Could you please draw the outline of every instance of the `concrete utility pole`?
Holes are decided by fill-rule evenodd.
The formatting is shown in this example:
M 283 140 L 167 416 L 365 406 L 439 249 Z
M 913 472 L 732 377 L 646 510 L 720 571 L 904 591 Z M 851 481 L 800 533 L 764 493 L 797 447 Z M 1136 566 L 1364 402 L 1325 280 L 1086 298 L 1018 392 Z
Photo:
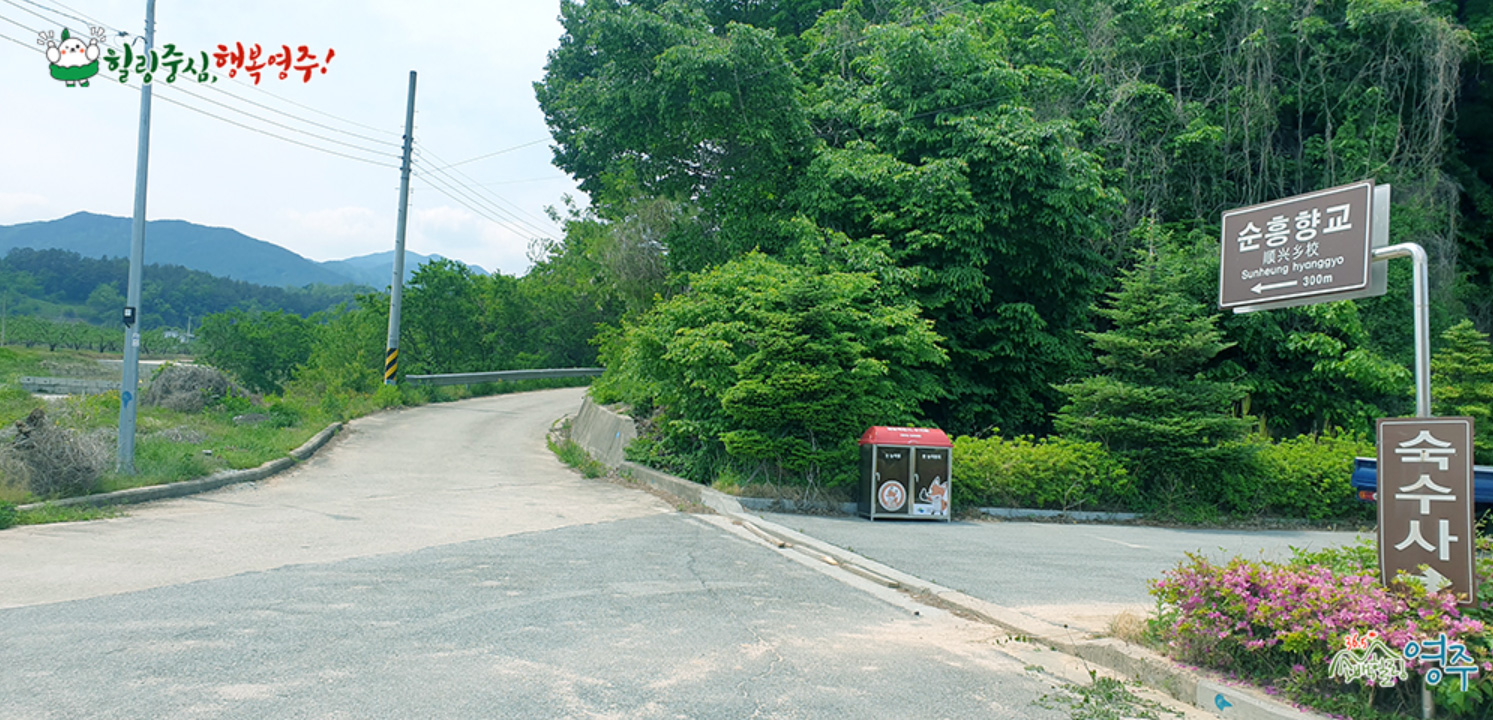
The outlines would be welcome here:
M 118 434 L 118 472 L 133 475 L 136 421 L 138 398 L 139 325 L 144 244 L 146 225 L 146 208 L 151 98 L 152 84 L 142 82 L 139 127 L 137 147 L 137 168 L 127 298 L 123 319 L 125 326 L 124 357 L 122 365 L 121 404 Z M 143 56 L 148 56 L 153 45 L 155 0 L 147 0 Z
M 398 365 L 400 322 L 407 214 L 413 133 L 414 104 L 416 85 L 416 71 L 410 71 L 407 104 L 406 127 L 404 137 L 399 206 L 398 210 L 389 319 L 384 377 L 386 385 L 395 385 Z

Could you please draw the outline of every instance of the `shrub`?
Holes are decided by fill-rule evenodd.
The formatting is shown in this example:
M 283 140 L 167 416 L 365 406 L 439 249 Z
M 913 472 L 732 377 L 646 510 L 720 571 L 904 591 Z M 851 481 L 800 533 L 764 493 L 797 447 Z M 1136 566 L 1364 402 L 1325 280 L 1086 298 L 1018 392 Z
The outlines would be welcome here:
M 1372 507 L 1357 501 L 1350 483 L 1354 456 L 1375 457 L 1375 446 L 1370 440 L 1351 434 L 1302 436 L 1263 446 L 1258 454 L 1261 473 L 1257 501 L 1259 513 L 1315 520 L 1365 518 L 1372 514 Z
M 1100 444 L 1056 438 L 1035 440 L 1030 436 L 1020 436 L 1008 440 L 997 437 L 984 439 L 962 436 L 955 439 L 953 455 L 955 502 L 962 506 L 996 506 L 1068 510 L 1081 508 L 1127 509 L 1135 503 L 1135 489 L 1129 474 Z
M 0 502 L 0 529 L 5 529 L 14 525 L 17 522 L 18 512 L 15 505 L 7 502 Z

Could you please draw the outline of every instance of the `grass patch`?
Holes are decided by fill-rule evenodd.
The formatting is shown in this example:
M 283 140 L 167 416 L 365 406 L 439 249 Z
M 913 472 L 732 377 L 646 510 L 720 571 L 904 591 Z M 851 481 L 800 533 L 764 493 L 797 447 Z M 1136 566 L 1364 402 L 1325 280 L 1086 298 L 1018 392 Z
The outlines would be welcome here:
M 83 522 L 124 516 L 124 511 L 117 506 L 94 507 L 84 506 L 60 506 L 48 504 L 32 510 L 16 511 L 14 525 L 33 525 L 68 522 Z
M 551 451 L 565 464 L 580 471 L 585 478 L 599 478 L 608 474 L 608 467 L 592 458 L 586 451 L 573 441 L 567 438 L 557 442 L 552 438 L 547 438 L 547 443 Z
M 1122 681 L 1101 676 L 1090 670 L 1091 683 L 1087 685 L 1066 683 L 1058 688 L 1059 692 L 1044 695 L 1032 702 L 1044 708 L 1069 712 L 1072 720 L 1127 720 L 1134 719 L 1161 720 L 1163 714 L 1175 717 L 1183 717 L 1182 713 L 1167 708 L 1153 701 L 1137 696 Z

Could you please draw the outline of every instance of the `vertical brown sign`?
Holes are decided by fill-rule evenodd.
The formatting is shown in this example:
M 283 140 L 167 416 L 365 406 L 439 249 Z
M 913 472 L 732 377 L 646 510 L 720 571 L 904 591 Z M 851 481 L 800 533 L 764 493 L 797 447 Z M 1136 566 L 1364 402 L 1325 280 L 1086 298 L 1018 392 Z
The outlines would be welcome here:
M 1387 585 L 1401 570 L 1423 579 L 1428 589 L 1453 588 L 1462 604 L 1475 602 L 1476 591 L 1473 564 L 1474 531 L 1472 521 L 1473 421 L 1470 417 L 1379 419 L 1377 455 L 1379 528 L 1378 533 L 1381 578 Z
M 1373 182 L 1367 181 L 1224 212 L 1221 224 L 1220 307 L 1226 309 L 1317 296 L 1327 296 L 1366 289 L 1371 281 L 1370 253 Z

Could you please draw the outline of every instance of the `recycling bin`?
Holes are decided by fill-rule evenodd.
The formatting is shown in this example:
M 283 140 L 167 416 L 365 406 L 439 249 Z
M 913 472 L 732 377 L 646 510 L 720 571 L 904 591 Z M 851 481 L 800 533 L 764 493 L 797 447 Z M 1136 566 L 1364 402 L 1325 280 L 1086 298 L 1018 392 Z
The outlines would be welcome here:
M 944 432 L 939 429 L 877 426 L 867 429 L 860 439 L 860 459 L 861 481 L 858 486 L 858 508 L 860 514 L 872 520 L 887 518 L 951 521 L 952 443 Z

